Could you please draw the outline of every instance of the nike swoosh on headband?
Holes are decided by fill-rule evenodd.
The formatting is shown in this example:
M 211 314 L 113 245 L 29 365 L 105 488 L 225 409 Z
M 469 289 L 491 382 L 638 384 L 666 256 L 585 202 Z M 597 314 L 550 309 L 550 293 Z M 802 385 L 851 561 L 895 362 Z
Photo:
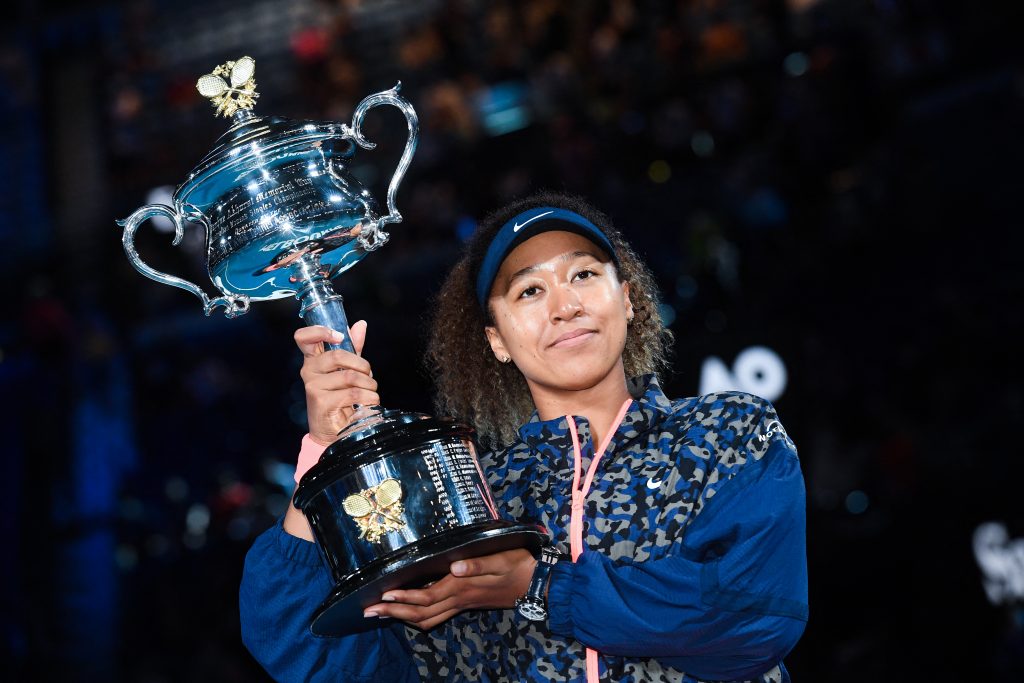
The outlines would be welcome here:
M 532 217 L 521 224 L 516 223 L 513 228 L 513 233 L 515 233 L 530 223 L 547 215 L 554 213 L 553 211 L 547 211 L 536 216 Z

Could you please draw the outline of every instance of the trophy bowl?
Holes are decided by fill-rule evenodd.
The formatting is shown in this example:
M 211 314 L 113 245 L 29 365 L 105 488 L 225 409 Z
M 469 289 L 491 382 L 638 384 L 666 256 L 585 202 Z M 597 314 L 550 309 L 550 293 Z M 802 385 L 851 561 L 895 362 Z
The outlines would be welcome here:
M 266 300 L 294 295 L 301 280 L 290 268 L 306 255 L 315 256 L 326 277 L 331 278 L 358 262 L 368 252 L 366 236 L 376 232 L 376 205 L 368 193 L 348 171 L 356 146 L 339 124 L 298 122 L 278 117 L 254 118 L 227 131 L 227 149 L 215 149 L 197 168 L 193 177 L 175 192 L 174 203 L 186 216 L 201 214 L 208 225 L 208 263 L 212 281 L 220 289 L 248 296 L 251 301 Z
M 330 281 L 388 241 L 385 225 L 403 220 L 395 205 L 395 195 L 417 145 L 418 119 L 412 105 L 398 94 L 400 86 L 368 96 L 356 106 L 351 124 L 256 116 L 250 111 L 256 99 L 253 59 L 244 57 L 224 64 L 199 79 L 197 87 L 232 124 L 172 195 L 172 205 L 147 204 L 122 221 L 124 250 L 135 269 L 155 281 L 190 291 L 202 300 L 206 315 L 221 306 L 229 318 L 247 313 L 251 302 L 294 296 L 300 301 L 300 317 L 309 325 L 324 325 L 344 335 L 340 342 L 324 345 L 354 352 L 342 300 Z M 373 406 L 358 408 L 350 425 L 304 476 L 294 494 L 294 505 L 306 515 L 319 551 L 335 582 L 335 588 L 311 618 L 311 630 L 317 636 L 337 636 L 378 626 L 361 615 L 364 608 L 379 601 L 383 592 L 397 587 L 418 586 L 445 574 L 452 561 L 525 546 L 536 554 L 547 537 L 542 527 L 501 519 L 478 461 L 473 429 L 454 421 Z M 206 229 L 208 275 L 222 296 L 209 297 L 199 285 L 149 267 L 135 251 L 135 233 L 141 224 L 158 215 L 173 221 L 177 246 L 187 224 L 196 224 Z M 349 170 L 357 148 L 374 149 L 359 129 L 366 112 L 379 105 L 396 106 L 406 117 L 408 138 L 387 190 L 387 214 L 379 215 L 374 199 Z

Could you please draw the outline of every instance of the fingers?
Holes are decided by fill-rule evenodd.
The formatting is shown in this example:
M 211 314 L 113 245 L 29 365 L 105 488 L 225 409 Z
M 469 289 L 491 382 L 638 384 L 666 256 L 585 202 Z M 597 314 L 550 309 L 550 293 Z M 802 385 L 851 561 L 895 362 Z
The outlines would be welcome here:
M 382 602 L 367 608 L 366 612 L 375 612 L 380 616 L 388 616 L 411 622 L 421 621 L 449 610 L 460 608 L 455 603 L 455 596 L 449 596 L 439 601 L 422 604 L 415 604 L 403 602 Z
M 451 574 L 458 577 L 486 576 L 488 575 L 503 576 L 509 573 L 521 562 L 534 560 L 531 554 L 526 549 L 515 549 L 490 555 L 456 561 L 449 566 Z
M 338 434 L 350 421 L 355 411 L 355 406 L 369 406 L 382 404 L 380 398 L 376 392 L 355 388 L 349 388 L 336 392 L 307 392 L 307 410 L 317 417 L 315 424 L 311 422 L 311 434 L 318 443 L 332 443 Z
M 347 389 L 337 393 L 337 404 L 344 415 L 347 424 L 355 412 L 357 406 L 377 406 L 381 405 L 381 401 L 380 397 L 377 393 L 361 389 Z
M 435 583 L 421 589 L 391 590 L 383 594 L 381 602 L 366 609 L 365 616 L 394 617 L 424 630 L 432 628 L 465 609 L 509 608 L 527 590 L 536 562 L 531 553 L 522 548 L 480 557 L 458 560 L 450 565 L 451 573 Z
M 343 369 L 351 369 L 368 376 L 372 375 L 371 367 L 368 361 L 357 355 L 341 349 L 322 352 L 316 355 L 305 357 L 300 373 L 304 381 L 309 382 L 313 375 L 331 373 Z
M 303 355 L 307 357 L 311 357 L 323 353 L 323 343 L 340 343 L 343 339 L 343 335 L 339 332 L 330 329 L 326 327 L 317 325 L 299 328 L 293 335 L 296 343 Z
M 307 409 L 314 414 L 336 410 L 342 410 L 348 419 L 353 405 L 380 405 L 381 401 L 377 390 L 378 386 L 376 380 L 364 373 L 349 369 L 323 374 L 311 373 L 304 368 L 300 373 L 304 379 L 307 401 Z
M 423 629 L 428 629 L 458 613 L 462 609 L 455 604 L 454 598 L 450 598 L 441 602 L 423 606 L 401 603 L 381 603 L 368 607 L 364 612 L 364 617 L 389 617 L 401 620 Z
M 378 382 L 367 374 L 358 370 L 348 369 L 339 369 L 339 370 L 326 373 L 318 373 L 314 371 L 307 372 L 308 378 L 303 376 L 308 391 L 335 391 L 350 388 L 365 389 L 374 393 L 378 388 Z
M 425 631 L 429 630 L 453 617 L 462 610 L 453 609 L 431 618 L 418 622 L 413 623 L 413 625 Z
M 406 618 L 395 616 L 415 627 L 425 631 L 429 630 L 453 617 L 458 614 L 461 610 L 457 608 L 453 608 L 431 616 L 410 614 L 410 618 Z M 389 614 L 377 614 L 377 609 L 382 609 L 379 604 L 367 609 L 364 615 L 366 618 L 375 617 L 385 618 L 393 616 Z
M 358 321 L 350 327 L 350 334 L 356 354 L 361 355 L 366 336 L 367 324 L 365 320 Z
M 303 355 L 308 358 L 322 354 L 324 350 L 324 344 L 329 343 L 338 344 L 344 340 L 344 335 L 340 332 L 321 325 L 315 325 L 299 328 L 293 335 L 296 343 Z M 361 355 L 367 332 L 367 324 L 366 320 L 359 320 L 349 328 L 349 334 L 356 354 Z
M 466 608 L 480 606 L 475 603 L 477 598 L 483 597 L 482 593 L 505 583 L 507 572 L 495 571 L 491 573 L 482 573 L 478 575 L 460 577 L 449 575 L 426 587 L 419 589 L 392 589 L 382 595 L 382 604 L 389 605 L 398 604 L 425 607 L 439 605 Z
M 430 588 L 418 589 L 396 590 L 389 591 L 382 596 L 382 600 L 386 602 L 396 602 L 410 605 L 427 606 L 444 601 L 452 597 L 451 593 L 445 590 L 446 586 L 435 588 L 436 584 Z
M 338 348 L 327 350 L 325 344 L 337 345 L 344 337 L 326 326 L 309 326 L 298 329 L 294 334 L 294 339 L 303 356 L 303 362 L 299 373 L 305 387 L 309 437 L 319 444 L 331 444 L 339 432 L 351 422 L 357 405 L 380 405 L 381 401 L 369 362 L 359 355 L 364 346 L 367 326 L 365 321 L 359 321 L 346 331 L 352 337 L 352 346 L 357 353 Z

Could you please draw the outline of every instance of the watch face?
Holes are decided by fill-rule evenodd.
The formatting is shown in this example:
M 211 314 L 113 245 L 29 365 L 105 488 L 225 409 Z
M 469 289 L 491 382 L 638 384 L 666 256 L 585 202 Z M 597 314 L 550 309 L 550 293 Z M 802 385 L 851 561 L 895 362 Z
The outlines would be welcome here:
M 526 618 L 533 621 L 539 621 L 547 618 L 547 612 L 543 605 L 534 600 L 526 599 L 517 606 L 519 613 Z
M 548 564 L 554 565 L 560 558 L 560 553 L 556 549 L 548 547 L 542 548 L 542 560 Z

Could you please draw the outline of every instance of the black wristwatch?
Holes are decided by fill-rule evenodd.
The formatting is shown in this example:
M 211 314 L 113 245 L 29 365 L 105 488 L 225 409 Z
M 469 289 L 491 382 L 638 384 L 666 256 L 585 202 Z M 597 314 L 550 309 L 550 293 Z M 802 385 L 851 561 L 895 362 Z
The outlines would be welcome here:
M 542 548 L 540 557 L 537 563 L 526 595 L 516 599 L 515 606 L 518 612 L 524 617 L 532 621 L 540 621 L 546 619 L 548 615 L 546 593 L 552 569 L 562 556 L 554 546 L 549 545 Z

